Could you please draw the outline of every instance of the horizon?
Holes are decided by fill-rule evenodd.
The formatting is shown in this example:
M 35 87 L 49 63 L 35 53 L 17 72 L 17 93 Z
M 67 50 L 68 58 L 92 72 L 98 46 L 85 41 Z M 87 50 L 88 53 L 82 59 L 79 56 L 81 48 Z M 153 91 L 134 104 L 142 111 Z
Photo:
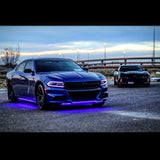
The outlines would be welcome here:
M 0 54 L 6 46 L 16 48 L 19 43 L 20 49 L 20 57 L 18 63 L 25 59 L 37 57 L 41 58 L 46 57 L 53 57 L 57 58 L 59 57 L 70 58 L 75 61 L 79 60 L 100 59 L 104 59 L 106 52 L 106 58 L 124 57 L 140 57 L 144 56 L 148 57 L 153 55 L 153 30 L 154 26 L 0 26 Z M 155 56 L 160 56 L 160 26 L 155 26 Z

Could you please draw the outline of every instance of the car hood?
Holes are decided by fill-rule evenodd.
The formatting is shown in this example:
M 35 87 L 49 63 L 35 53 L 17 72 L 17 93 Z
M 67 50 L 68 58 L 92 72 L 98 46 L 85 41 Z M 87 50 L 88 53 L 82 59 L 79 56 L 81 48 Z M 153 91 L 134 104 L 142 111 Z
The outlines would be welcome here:
M 132 74 L 145 75 L 149 75 L 149 73 L 145 71 L 128 71 L 124 72 L 120 72 L 123 74 Z
M 104 77 L 104 76 L 98 73 L 81 71 L 81 72 L 70 71 L 67 71 L 63 72 L 55 72 L 45 73 L 41 73 L 41 75 L 44 79 L 45 76 L 47 79 L 60 81 L 67 82 L 71 82 L 86 81 L 98 81 L 103 79 Z

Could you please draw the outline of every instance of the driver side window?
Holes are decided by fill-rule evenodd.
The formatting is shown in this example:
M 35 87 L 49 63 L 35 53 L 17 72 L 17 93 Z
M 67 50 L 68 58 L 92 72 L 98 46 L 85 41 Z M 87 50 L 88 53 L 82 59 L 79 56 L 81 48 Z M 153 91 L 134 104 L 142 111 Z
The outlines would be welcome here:
M 31 60 L 27 61 L 27 63 L 25 67 L 25 69 L 31 69 L 31 71 L 34 71 L 33 62 L 34 61 Z
M 16 71 L 23 72 L 24 71 L 24 67 L 25 67 L 26 62 L 27 61 L 23 62 L 20 64 L 19 65 L 16 69 Z

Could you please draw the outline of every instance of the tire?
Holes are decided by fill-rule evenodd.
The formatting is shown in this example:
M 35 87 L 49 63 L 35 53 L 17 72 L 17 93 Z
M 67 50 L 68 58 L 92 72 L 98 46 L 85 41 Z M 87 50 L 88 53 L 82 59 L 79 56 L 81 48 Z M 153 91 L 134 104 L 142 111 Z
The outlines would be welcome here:
M 117 86 L 120 87 L 121 87 L 120 83 L 118 82 L 117 81 Z
M 14 91 L 12 87 L 13 86 L 8 86 L 7 91 L 8 89 L 8 100 L 11 102 L 18 102 L 19 101 L 17 97 L 15 97 Z
M 37 104 L 41 110 L 47 109 L 47 105 L 46 96 L 44 90 L 44 86 L 43 88 L 42 84 L 39 84 L 36 90 L 36 98 Z
M 150 82 L 149 84 L 145 84 L 145 87 L 150 87 Z
M 114 85 L 117 85 L 116 79 L 114 77 Z

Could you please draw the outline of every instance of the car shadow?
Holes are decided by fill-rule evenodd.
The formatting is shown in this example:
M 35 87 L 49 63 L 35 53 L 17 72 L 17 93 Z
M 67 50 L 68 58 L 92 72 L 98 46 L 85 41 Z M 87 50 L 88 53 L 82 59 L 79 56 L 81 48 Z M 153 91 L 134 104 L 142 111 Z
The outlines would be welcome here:
M 151 87 L 151 85 L 149 86 L 141 85 L 137 85 L 133 84 L 135 85 L 124 85 L 117 87 L 120 88 L 147 88 Z

